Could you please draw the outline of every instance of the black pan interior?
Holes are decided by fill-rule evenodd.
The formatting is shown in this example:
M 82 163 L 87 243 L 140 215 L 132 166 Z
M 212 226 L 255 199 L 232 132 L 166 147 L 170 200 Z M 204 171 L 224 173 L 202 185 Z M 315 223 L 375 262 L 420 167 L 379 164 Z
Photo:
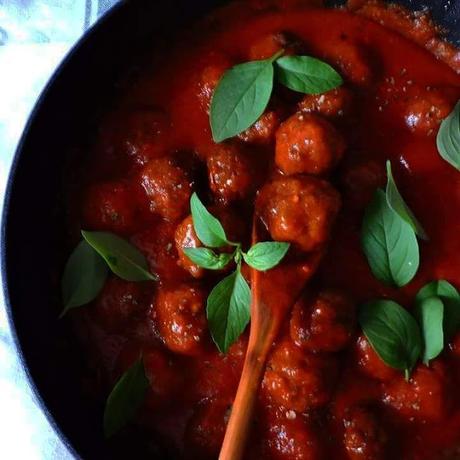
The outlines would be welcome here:
M 86 459 L 144 458 L 145 444 L 142 438 L 130 443 L 130 451 L 125 450 L 122 439 L 116 445 L 104 443 L 101 428 L 101 407 L 87 400 L 81 390 L 80 373 L 83 363 L 77 348 L 73 346 L 67 323 L 57 319 L 59 300 L 59 271 L 63 264 L 60 250 L 64 233 L 61 209 L 62 172 L 68 147 L 81 136 L 89 113 L 97 106 L 109 101 L 115 89 L 114 83 L 150 36 L 163 36 L 171 26 L 179 27 L 200 16 L 217 4 L 217 0 L 173 0 L 158 2 L 137 0 L 119 5 L 84 40 L 56 74 L 36 108 L 19 147 L 10 179 L 3 217 L 3 254 L 2 267 L 9 313 L 26 368 L 35 385 L 42 406 L 55 422 L 55 427 L 64 440 L 69 439 L 76 455 Z M 460 45 L 460 0 L 402 0 L 398 2 L 414 10 L 430 6 L 436 20 L 448 30 L 449 39 Z M 148 458 L 167 458 L 166 450 L 158 450 Z

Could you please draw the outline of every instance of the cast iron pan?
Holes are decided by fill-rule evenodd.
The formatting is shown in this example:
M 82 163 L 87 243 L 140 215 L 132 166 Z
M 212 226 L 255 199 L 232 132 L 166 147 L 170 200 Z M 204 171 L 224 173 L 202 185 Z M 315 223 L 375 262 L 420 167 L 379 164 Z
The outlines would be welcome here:
M 132 60 L 133 50 L 139 50 L 153 38 L 164 36 L 170 27 L 179 27 L 203 15 L 217 4 L 219 0 L 173 0 L 157 2 L 149 0 L 132 0 L 117 6 L 83 38 L 56 72 L 38 102 L 28 123 L 18 148 L 10 174 L 3 213 L 2 232 L 2 274 L 8 313 L 20 356 L 40 404 L 56 431 L 76 458 L 90 459 L 147 458 L 171 458 L 175 455 L 155 440 L 145 441 L 141 434 L 134 434 L 129 443 L 123 439 L 110 443 L 104 441 L 101 428 L 102 407 L 89 400 L 82 392 L 80 380 L 83 360 L 71 338 L 72 334 L 66 321 L 58 321 L 56 313 L 59 309 L 59 271 L 62 266 L 61 254 L 64 217 L 61 212 L 62 181 L 66 152 L 84 134 L 86 121 L 94 106 L 102 106 L 111 99 L 115 91 L 114 84 Z M 460 0 L 407 0 L 398 2 L 414 10 L 429 6 L 437 22 L 446 28 L 448 39 L 460 45 L 460 28 L 456 26 L 460 18 Z M 331 1 L 330 5 L 343 3 Z

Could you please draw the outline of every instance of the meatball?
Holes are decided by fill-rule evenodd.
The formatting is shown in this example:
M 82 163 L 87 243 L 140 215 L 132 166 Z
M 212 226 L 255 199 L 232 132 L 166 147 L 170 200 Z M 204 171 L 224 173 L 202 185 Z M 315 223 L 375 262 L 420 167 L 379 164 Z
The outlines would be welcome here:
M 216 53 L 212 53 L 204 59 L 206 62 L 199 79 L 199 92 L 198 96 L 203 109 L 208 112 L 209 110 L 214 91 L 223 75 L 232 65 L 232 64 L 228 57 L 222 54 Z
M 128 235 L 134 232 L 138 224 L 138 218 L 142 210 L 142 200 L 139 191 L 127 183 L 121 182 L 108 182 L 91 185 L 83 196 L 82 216 L 82 225 L 85 229 L 97 231 L 106 231 L 116 233 L 122 235 Z
M 185 248 L 195 248 L 203 246 L 195 233 L 192 216 L 188 215 L 179 225 L 176 230 L 175 237 L 176 248 L 179 255 L 178 264 L 187 271 L 195 278 L 199 278 L 203 277 L 205 270 L 191 261 L 187 256 L 184 251 Z
M 284 56 L 301 52 L 301 44 L 296 37 L 284 32 L 279 33 L 273 33 L 257 39 L 250 47 L 248 57 L 250 61 L 269 59 L 279 51 L 284 50 Z
M 385 165 L 383 161 L 371 160 L 361 160 L 346 166 L 342 174 L 341 180 L 351 203 L 359 208 L 364 208 L 372 199 L 377 188 L 383 187 L 386 182 L 386 176 Z
M 170 121 L 167 115 L 160 110 L 154 110 L 139 109 L 137 110 L 126 110 L 116 112 L 107 118 L 102 125 L 99 135 L 98 148 L 103 151 L 108 158 L 123 159 L 129 159 L 135 164 L 143 165 L 151 159 L 165 155 L 170 147 L 171 137 L 171 130 Z
M 192 262 L 184 252 L 184 248 L 192 248 L 201 247 L 202 245 L 196 234 L 194 229 L 192 216 L 188 215 L 178 226 L 175 233 L 175 238 L 176 248 L 179 255 L 178 263 L 183 269 L 187 271 L 195 278 L 201 278 L 205 275 L 205 270 Z M 234 241 L 243 241 L 245 225 L 239 216 L 227 209 L 221 208 L 211 208 L 211 213 L 217 217 L 222 224 L 229 240 Z M 224 252 L 228 249 L 223 248 Z M 229 248 L 230 251 L 235 248 Z
M 260 192 L 256 204 L 258 213 L 275 241 L 282 241 L 294 243 L 300 249 L 306 251 L 318 250 L 328 240 L 332 226 L 339 210 L 341 201 L 338 193 L 328 182 L 311 177 L 301 176 L 297 177 L 287 177 L 277 179 L 263 187 Z
M 182 217 L 187 213 L 189 206 L 189 201 L 192 191 L 192 183 L 187 173 L 170 158 L 161 158 L 150 161 L 144 168 L 141 173 L 141 183 L 148 198 L 151 212 L 160 216 L 170 221 L 176 221 Z
M 229 418 L 231 406 L 228 401 L 217 399 L 203 400 L 195 411 L 187 426 L 185 436 L 186 447 L 189 454 L 187 458 L 194 459 L 213 459 L 217 458 L 223 441 L 227 423 Z
M 118 357 L 116 368 L 116 380 L 125 372 L 142 356 L 145 374 L 150 384 L 146 397 L 145 404 L 152 409 L 157 409 L 168 404 L 171 400 L 179 391 L 184 382 L 183 376 L 177 369 L 178 365 L 166 350 L 151 346 L 143 347 L 137 343 L 129 342 L 122 350 Z
M 365 374 L 370 377 L 382 381 L 389 381 L 398 377 L 400 372 L 386 365 L 377 354 L 364 336 L 359 336 L 355 349 L 356 353 L 356 357 L 359 369 Z
M 203 342 L 207 336 L 207 324 L 205 314 L 205 308 L 206 296 L 202 289 L 192 284 L 180 284 L 182 285 L 171 287 L 163 287 L 159 289 L 152 313 L 152 317 L 167 347 L 172 351 L 179 354 L 194 355 L 198 353 L 202 350 Z
M 436 133 L 442 120 L 448 116 L 453 107 L 447 98 L 439 91 L 432 90 L 422 92 L 411 97 L 405 104 L 404 119 L 409 130 L 416 134 L 430 136 Z
M 256 121 L 257 122 L 238 136 L 241 140 L 248 143 L 259 145 L 266 145 L 272 143 L 275 137 L 276 130 L 278 129 L 280 122 L 280 118 L 278 112 L 273 110 L 268 110 Z
M 359 85 L 366 85 L 371 83 L 373 79 L 373 70 L 371 64 L 371 60 L 368 51 L 363 45 L 352 43 L 346 40 L 343 40 L 331 43 L 331 47 L 326 53 L 326 57 L 345 79 L 354 84 Z
M 305 173 L 317 175 L 325 174 L 335 166 L 342 157 L 345 150 L 345 141 L 337 130 L 326 120 L 318 116 L 310 114 L 297 113 L 285 121 L 276 132 L 276 140 L 275 161 L 277 166 L 286 174 L 296 174 Z
M 148 298 L 149 288 L 145 283 L 128 282 L 116 277 L 111 277 L 107 281 L 95 304 L 94 309 L 96 317 L 106 331 L 111 332 L 118 332 L 126 330 L 131 324 L 133 320 L 138 319 L 145 313 L 149 304 Z
M 262 384 L 262 391 L 264 396 L 273 403 L 293 411 L 302 412 L 312 408 L 320 407 L 329 402 L 334 388 L 337 374 L 337 363 L 334 357 L 330 355 L 318 355 L 306 353 L 289 341 L 286 340 L 276 345 L 269 359 Z
M 369 408 L 361 406 L 356 406 L 347 411 L 344 421 L 344 444 L 349 460 L 384 460 L 387 441 L 387 434 L 376 414 Z
M 257 158 L 253 153 L 241 146 L 234 144 L 218 144 L 207 159 L 208 173 L 210 188 L 219 201 L 226 203 L 245 198 L 252 193 L 260 180 L 259 178 L 261 166 L 257 164 Z
M 293 341 L 299 346 L 306 350 L 313 352 L 335 352 L 340 350 L 348 344 L 355 328 L 356 317 L 354 304 L 344 295 L 337 291 L 329 290 L 325 290 L 315 294 L 307 292 L 295 305 L 293 309 L 290 324 L 290 334 Z
M 446 366 L 440 361 L 433 361 L 430 368 L 420 364 L 414 371 L 409 381 L 406 381 L 402 375 L 400 375 L 392 381 L 386 384 L 384 394 L 384 402 L 395 409 L 403 416 L 411 420 L 425 421 L 430 422 L 439 422 L 445 419 L 449 414 L 451 407 L 451 401 L 450 396 L 452 392 L 451 384 Z
M 266 414 L 264 418 L 267 420 L 264 424 L 263 431 L 261 438 L 262 445 L 260 454 L 253 457 L 255 458 L 267 458 L 275 460 L 321 460 L 325 458 L 324 453 L 324 447 L 319 435 L 313 428 L 309 422 L 301 416 L 292 411 L 289 410 L 285 411 L 280 411 L 275 414 Z M 267 412 L 275 412 L 268 409 Z
M 184 377 L 182 373 L 177 371 L 180 369 L 178 363 L 175 363 L 174 358 L 167 353 L 158 349 L 148 349 L 143 351 L 143 360 L 145 372 L 150 384 L 150 387 L 146 397 L 146 403 L 149 408 L 155 409 L 171 402 L 172 398 L 177 399 L 177 396 L 181 391 L 184 385 Z
M 197 365 L 196 371 L 193 382 L 192 393 L 196 399 L 223 397 L 227 398 L 231 401 L 234 397 L 241 374 L 244 357 L 233 357 L 219 353 L 214 346 L 206 355 L 202 357 Z
M 154 224 L 148 229 L 138 233 L 133 236 L 132 241 L 137 248 L 144 254 L 148 262 L 150 271 L 157 274 L 160 278 L 162 282 L 169 281 L 177 281 L 189 279 L 188 273 L 179 266 L 177 252 L 174 243 L 174 237 L 175 227 L 172 223 L 166 222 Z
M 340 117 L 349 112 L 352 104 L 352 94 L 350 90 L 342 86 L 343 87 L 336 88 L 325 93 L 317 95 L 305 95 L 301 102 L 299 104 L 299 110 L 308 113 L 315 113 L 327 117 Z

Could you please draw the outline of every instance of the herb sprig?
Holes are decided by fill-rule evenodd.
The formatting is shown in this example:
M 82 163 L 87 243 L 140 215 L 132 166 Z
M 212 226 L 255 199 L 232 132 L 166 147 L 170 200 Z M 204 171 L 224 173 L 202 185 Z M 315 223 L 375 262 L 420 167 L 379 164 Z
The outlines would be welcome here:
M 359 321 L 366 337 L 377 354 L 389 366 L 404 371 L 407 380 L 410 373 L 420 357 L 424 364 L 429 366 L 430 361 L 436 358 L 443 350 L 449 341 L 460 328 L 460 295 L 456 288 L 446 281 L 441 280 L 432 282 L 423 287 L 418 293 L 415 300 L 414 316 L 397 303 L 390 300 L 377 300 L 364 305 L 359 311 Z
M 243 259 L 249 266 L 259 271 L 266 271 L 278 265 L 288 252 L 290 244 L 283 242 L 261 242 L 253 245 L 247 252 L 243 252 L 241 243 L 229 241 L 221 222 L 209 212 L 200 200 L 195 192 L 191 198 L 190 203 L 192 218 L 195 232 L 202 244 L 209 247 L 193 248 L 184 248 L 184 253 L 194 263 L 206 269 L 213 270 L 222 270 L 233 262 L 236 266 L 235 270 L 219 282 L 212 290 L 207 299 L 207 317 L 211 335 L 218 348 L 221 352 L 226 353 L 228 349 L 238 338 L 249 323 L 250 316 L 251 290 L 241 271 Z M 212 250 L 225 248 L 231 248 L 231 253 Z
M 442 158 L 460 172 L 460 101 L 458 101 L 454 109 L 441 123 L 441 125 L 437 135 L 437 145 L 438 151 Z
M 158 279 L 156 275 L 149 272 L 147 261 L 141 252 L 127 241 L 114 234 L 106 232 L 96 232 L 82 231 L 83 240 L 77 246 L 70 256 L 65 267 L 61 285 L 64 308 L 60 316 L 64 316 L 69 310 L 89 303 L 97 297 L 104 285 L 110 269 L 116 276 L 128 281 L 154 281 Z
M 317 94 L 331 90 L 339 86 L 343 83 L 342 77 L 327 63 L 309 56 L 283 56 L 284 51 L 280 51 L 268 59 L 243 63 L 233 67 L 224 74 L 214 92 L 210 109 L 210 124 L 214 141 L 218 143 L 237 135 L 249 128 L 258 120 L 268 106 L 273 90 L 275 77 L 282 84 L 292 90 L 308 94 Z
M 387 161 L 387 183 L 386 190 L 377 189 L 372 201 L 366 210 L 363 222 L 361 238 L 362 247 L 374 276 L 381 281 L 387 284 L 402 287 L 409 283 L 414 277 L 418 270 L 420 261 L 419 249 L 417 235 L 426 240 L 427 236 L 423 228 L 405 202 L 401 195 L 393 178 L 390 161 Z

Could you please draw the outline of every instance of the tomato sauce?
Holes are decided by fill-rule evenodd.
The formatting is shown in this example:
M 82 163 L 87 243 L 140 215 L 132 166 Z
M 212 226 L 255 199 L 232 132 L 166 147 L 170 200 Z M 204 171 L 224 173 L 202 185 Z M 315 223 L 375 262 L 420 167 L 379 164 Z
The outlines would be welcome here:
M 226 355 L 220 354 L 210 338 L 205 315 L 206 296 L 223 274 L 210 273 L 192 264 L 179 249 L 199 245 L 189 216 L 189 195 L 195 189 L 226 228 L 229 238 L 249 244 L 255 195 L 269 177 L 281 178 L 299 171 L 276 159 L 284 174 L 275 168 L 275 146 L 300 134 L 307 119 L 322 136 L 317 143 L 332 158 L 310 172 L 331 182 L 338 193 L 341 206 L 320 268 L 287 318 L 268 360 L 246 459 L 335 459 L 368 460 L 394 458 L 417 460 L 460 458 L 460 401 L 456 389 L 460 383 L 460 336 L 428 367 L 418 365 L 409 381 L 379 360 L 356 324 L 356 307 L 374 298 L 390 298 L 411 309 L 416 292 L 430 280 L 445 279 L 460 288 L 460 175 L 437 153 L 436 136 L 440 122 L 449 114 L 460 97 L 459 52 L 439 39 L 428 18 L 415 18 L 398 7 L 387 7 L 377 2 L 351 2 L 350 9 L 322 9 L 319 2 L 253 0 L 233 3 L 177 36 L 170 49 L 159 51 L 145 63 L 140 77 L 128 85 L 113 109 L 102 118 L 82 182 L 80 228 L 113 232 L 127 238 L 145 254 L 152 271 L 159 275 L 160 283 L 130 283 L 111 277 L 93 305 L 72 314 L 91 356 L 95 382 L 103 398 L 141 351 L 151 387 L 137 422 L 162 439 L 176 458 L 217 458 L 242 368 L 248 336 L 244 334 Z M 229 143 L 213 144 L 209 124 L 209 105 L 214 88 L 225 70 L 238 63 L 268 58 L 283 47 L 289 53 L 313 55 L 333 65 L 346 80 L 343 87 L 321 96 L 306 96 L 276 87 L 269 108 L 256 125 Z M 360 232 L 364 210 L 376 189 L 386 184 L 385 160 L 390 158 L 398 187 L 430 238 L 421 245 L 421 266 L 415 279 L 404 289 L 391 289 L 373 277 L 361 248 Z M 315 243 L 315 234 L 307 235 L 300 246 L 309 251 Z

